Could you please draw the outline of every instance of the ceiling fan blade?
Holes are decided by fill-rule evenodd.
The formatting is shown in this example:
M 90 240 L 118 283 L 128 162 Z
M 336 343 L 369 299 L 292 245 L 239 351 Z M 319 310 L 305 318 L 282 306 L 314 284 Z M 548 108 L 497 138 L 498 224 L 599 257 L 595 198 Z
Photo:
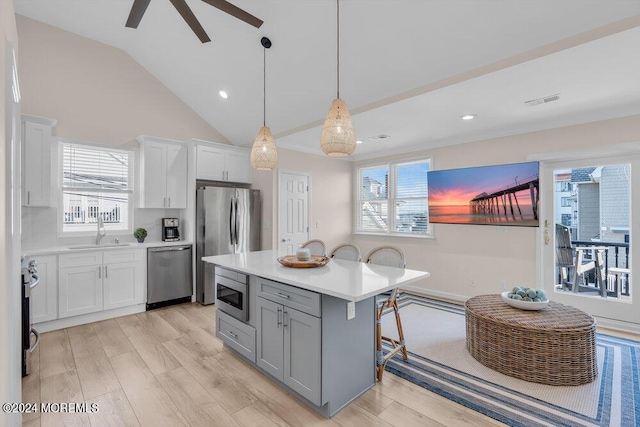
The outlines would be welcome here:
M 203 44 L 204 43 L 211 41 L 207 34 L 187 4 L 185 0 L 171 0 L 171 2 Z
M 125 26 L 131 28 L 137 28 L 151 0 L 135 0 L 133 4 L 128 18 Z
M 263 23 L 263 21 L 256 17 L 241 9 L 225 0 L 203 0 L 204 2 L 225 12 L 259 29 Z

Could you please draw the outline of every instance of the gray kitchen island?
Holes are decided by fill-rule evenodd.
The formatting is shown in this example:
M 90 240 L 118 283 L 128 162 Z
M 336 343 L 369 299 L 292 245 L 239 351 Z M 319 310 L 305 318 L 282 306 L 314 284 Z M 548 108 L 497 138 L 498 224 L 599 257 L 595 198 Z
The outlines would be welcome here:
M 230 348 L 324 416 L 332 416 L 375 384 L 375 296 L 391 289 L 428 277 L 427 272 L 332 259 L 326 266 L 312 268 L 290 268 L 282 266 L 277 260 L 278 252 L 270 251 L 202 257 L 203 261 L 214 264 L 215 270 L 217 336 Z

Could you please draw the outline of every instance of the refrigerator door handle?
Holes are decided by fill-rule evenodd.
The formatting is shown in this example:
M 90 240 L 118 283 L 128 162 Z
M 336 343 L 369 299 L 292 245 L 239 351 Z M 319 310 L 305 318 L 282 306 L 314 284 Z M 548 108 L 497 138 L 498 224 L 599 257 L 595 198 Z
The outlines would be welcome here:
M 238 212 L 238 201 L 239 197 L 237 196 L 236 195 L 235 202 L 235 210 L 234 208 L 235 214 L 235 228 L 234 232 L 235 238 L 235 245 L 239 245 L 238 238 L 238 227 L 239 223 Z
M 230 242 L 232 246 L 234 243 L 234 235 L 235 223 L 234 225 L 235 220 L 234 205 L 233 201 L 234 203 L 233 196 L 230 200 L 230 211 L 229 224 Z

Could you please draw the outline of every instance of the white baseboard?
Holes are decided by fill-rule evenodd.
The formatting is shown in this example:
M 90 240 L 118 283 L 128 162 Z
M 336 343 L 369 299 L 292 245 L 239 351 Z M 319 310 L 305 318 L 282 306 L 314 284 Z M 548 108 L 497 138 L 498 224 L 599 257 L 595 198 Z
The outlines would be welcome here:
M 130 306 L 81 315 L 34 324 L 34 328 L 40 333 L 52 331 L 80 325 L 100 321 L 122 316 L 138 313 L 146 311 L 146 303 Z
M 404 291 L 408 292 L 422 296 L 428 297 L 432 297 L 438 299 L 442 299 L 455 302 L 462 303 L 467 302 L 465 301 L 471 297 L 455 294 L 432 290 L 427 289 L 423 287 L 413 286 L 403 286 L 400 288 Z
M 611 319 L 599 317 L 596 317 L 597 325 L 604 328 L 637 334 L 640 335 L 640 324 L 627 322 Z
M 470 297 L 461 295 L 426 289 L 422 287 L 408 286 L 404 286 L 400 289 L 404 291 L 421 296 L 429 297 L 456 302 L 463 304 Z M 632 333 L 640 335 L 640 324 L 621 321 L 607 318 L 597 317 L 597 325 L 601 327 L 624 332 Z

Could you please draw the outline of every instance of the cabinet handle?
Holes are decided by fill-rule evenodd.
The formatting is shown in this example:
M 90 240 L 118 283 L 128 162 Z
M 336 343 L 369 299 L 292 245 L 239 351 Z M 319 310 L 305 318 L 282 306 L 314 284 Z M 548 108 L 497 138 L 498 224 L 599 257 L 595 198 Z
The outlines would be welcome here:
M 168 199 L 168 207 L 171 207 L 171 200 L 169 196 Z
M 279 308 L 277 308 L 277 326 L 280 326 L 282 323 L 281 316 L 282 310 Z
M 98 278 L 102 278 L 101 276 L 101 272 L 102 268 L 100 265 L 98 268 Z
M 283 294 L 279 292 L 275 292 L 274 294 L 279 297 L 282 298 L 286 299 L 290 299 L 290 296 L 285 294 Z
M 227 331 L 228 334 L 236 340 L 237 340 L 238 337 L 237 334 L 234 333 L 230 331 Z
M 105 278 L 108 278 L 108 266 L 104 266 L 104 272 Z
M 27 191 L 27 205 L 30 205 L 30 191 Z
M 286 317 L 288 314 L 289 313 L 283 310 L 283 327 L 287 327 L 289 325 L 286 322 Z
M 222 179 L 224 182 L 225 178 L 225 172 L 223 169 L 222 174 Z

